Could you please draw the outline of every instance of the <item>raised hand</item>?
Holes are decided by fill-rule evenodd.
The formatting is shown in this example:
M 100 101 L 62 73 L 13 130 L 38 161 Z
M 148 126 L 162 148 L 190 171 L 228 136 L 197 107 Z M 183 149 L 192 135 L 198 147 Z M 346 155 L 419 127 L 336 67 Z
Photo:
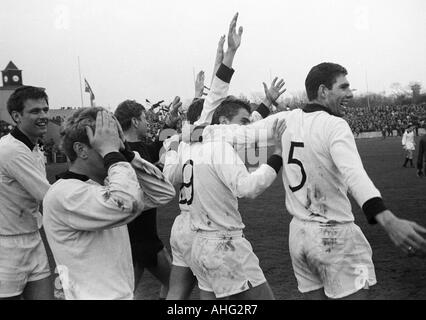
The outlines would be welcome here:
M 241 43 L 241 40 L 243 31 L 243 27 L 241 26 L 239 27 L 238 32 L 237 34 L 236 30 L 236 26 L 238 17 L 238 12 L 237 12 L 231 21 L 228 33 L 228 50 L 231 50 L 236 51 L 239 47 Z
M 173 128 L 176 124 L 179 119 L 179 110 L 180 112 L 182 106 L 182 102 L 180 101 L 180 97 L 176 96 L 171 104 L 168 115 L 167 115 L 165 123 L 168 127 Z
M 204 86 L 205 76 L 204 71 L 200 71 L 197 75 L 195 82 L 195 98 L 202 98 L 203 95 L 207 95 L 204 92 Z
M 287 127 L 286 126 L 286 120 L 284 119 L 275 119 L 272 128 L 273 136 L 275 144 L 274 154 L 276 154 L 282 156 L 282 136 L 284 133 Z
M 243 32 L 243 27 L 239 26 L 238 34 L 236 31 L 236 26 L 238 17 L 238 13 L 236 13 L 231 21 L 228 33 L 228 47 L 223 59 L 223 64 L 227 66 L 228 68 L 232 68 L 233 60 L 238 49 L 241 43 L 242 34 Z
M 123 143 L 120 137 L 116 121 L 110 113 L 106 111 L 100 111 L 97 113 L 96 124 L 96 129 L 94 134 L 91 127 L 87 126 L 86 131 L 91 147 L 103 157 L 107 154 L 111 152 L 118 152 L 123 145 Z
M 179 111 L 182 106 L 182 102 L 180 101 L 180 97 L 178 96 L 176 96 L 172 102 L 171 105 L 170 109 L 170 113 L 173 115 L 178 115 Z
M 273 104 L 275 104 L 278 99 L 286 90 L 287 89 L 283 88 L 285 84 L 284 80 L 282 79 L 277 82 L 278 79 L 279 78 L 275 77 L 271 84 L 272 85 L 268 88 L 266 84 L 263 82 L 265 97 L 264 104 L 269 107 Z

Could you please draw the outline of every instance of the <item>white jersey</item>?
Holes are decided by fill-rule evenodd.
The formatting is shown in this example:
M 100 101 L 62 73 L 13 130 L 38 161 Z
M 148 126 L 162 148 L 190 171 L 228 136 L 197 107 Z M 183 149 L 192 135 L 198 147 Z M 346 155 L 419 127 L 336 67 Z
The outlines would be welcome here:
M 402 140 L 402 144 L 404 149 L 409 150 L 415 150 L 414 132 L 413 130 L 409 132 L 406 130 L 403 135 Z
M 203 134 L 203 141 L 214 141 L 226 138 L 228 142 L 240 144 L 249 143 L 259 139 L 258 132 L 270 145 L 272 140 L 272 123 L 277 118 L 286 118 L 287 128 L 282 137 L 283 155 L 283 182 L 286 193 L 286 207 L 291 214 L 302 220 L 325 222 L 347 222 L 354 221 L 350 202 L 347 195 L 348 190 L 360 206 L 372 198 L 381 197 L 380 193 L 375 187 L 365 171 L 358 153 L 353 135 L 348 124 L 344 119 L 331 115 L 325 111 L 306 112 L 300 109 L 289 112 L 281 112 L 247 126 L 213 126 L 207 127 Z
M 60 273 L 65 272 L 62 279 L 66 299 L 100 299 L 104 300 L 119 299 L 133 299 L 134 279 L 130 241 L 126 224 L 133 220 L 143 211 L 167 203 L 176 195 L 173 187 L 156 167 L 143 159 L 136 152 L 131 164 L 125 161 L 117 162 L 109 167 L 105 185 L 101 185 L 84 176 L 71 173 L 65 178 L 58 180 L 48 191 L 43 201 L 44 212 L 43 221 L 46 235 Z
M 256 171 L 249 173 L 237 153 L 230 144 L 222 142 L 200 143 L 189 144 L 181 142 L 177 153 L 169 150 L 164 173 L 172 183 L 182 182 L 179 199 L 181 210 L 190 210 L 192 226 L 193 230 L 213 231 L 237 231 L 245 228 L 238 210 L 238 198 L 243 197 L 255 198 L 272 184 L 277 174 L 273 167 L 263 163 Z M 175 159 L 174 164 L 171 157 Z

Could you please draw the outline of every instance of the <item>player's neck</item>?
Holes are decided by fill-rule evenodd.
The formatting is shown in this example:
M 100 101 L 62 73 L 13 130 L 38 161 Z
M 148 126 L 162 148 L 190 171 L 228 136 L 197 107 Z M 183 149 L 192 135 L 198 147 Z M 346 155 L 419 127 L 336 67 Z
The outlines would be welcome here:
M 306 104 L 316 104 L 328 109 L 329 109 L 324 101 L 317 99 L 315 99 L 310 101 Z
M 87 162 L 80 159 L 76 159 L 69 167 L 69 171 L 77 174 L 86 176 L 91 180 L 103 185 L 104 181 L 104 180 L 106 176 L 101 176 L 97 174 L 96 174 L 95 170 L 88 165 Z
M 141 140 L 138 133 L 137 132 L 132 130 L 132 129 L 127 130 L 129 131 L 124 132 L 124 135 L 127 142 L 140 142 Z

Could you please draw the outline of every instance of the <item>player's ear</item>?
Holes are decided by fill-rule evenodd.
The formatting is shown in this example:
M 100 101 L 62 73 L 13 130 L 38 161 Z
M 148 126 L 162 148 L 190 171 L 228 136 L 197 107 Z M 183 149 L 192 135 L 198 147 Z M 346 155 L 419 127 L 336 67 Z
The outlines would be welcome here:
M 329 89 L 323 84 L 321 84 L 318 89 L 318 98 L 321 99 L 326 99 L 327 95 Z
M 138 119 L 134 117 L 132 117 L 131 120 L 131 126 L 136 128 L 138 127 L 138 123 L 139 123 Z
M 74 152 L 76 153 L 77 157 L 83 159 L 87 159 L 88 157 L 88 147 L 86 144 L 79 142 L 74 142 L 73 147 Z
M 16 124 L 19 124 L 21 121 L 22 113 L 19 112 L 14 110 L 14 111 L 11 112 L 11 116 L 13 120 Z

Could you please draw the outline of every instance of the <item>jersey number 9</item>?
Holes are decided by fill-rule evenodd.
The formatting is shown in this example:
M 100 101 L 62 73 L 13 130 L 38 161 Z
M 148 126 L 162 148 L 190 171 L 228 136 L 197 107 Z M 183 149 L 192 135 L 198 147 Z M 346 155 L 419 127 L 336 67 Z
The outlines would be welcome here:
M 180 204 L 184 204 L 191 205 L 192 204 L 194 192 L 193 187 L 193 162 L 192 160 L 188 160 L 184 165 L 182 169 L 182 174 L 183 182 L 180 188 L 179 202 Z

